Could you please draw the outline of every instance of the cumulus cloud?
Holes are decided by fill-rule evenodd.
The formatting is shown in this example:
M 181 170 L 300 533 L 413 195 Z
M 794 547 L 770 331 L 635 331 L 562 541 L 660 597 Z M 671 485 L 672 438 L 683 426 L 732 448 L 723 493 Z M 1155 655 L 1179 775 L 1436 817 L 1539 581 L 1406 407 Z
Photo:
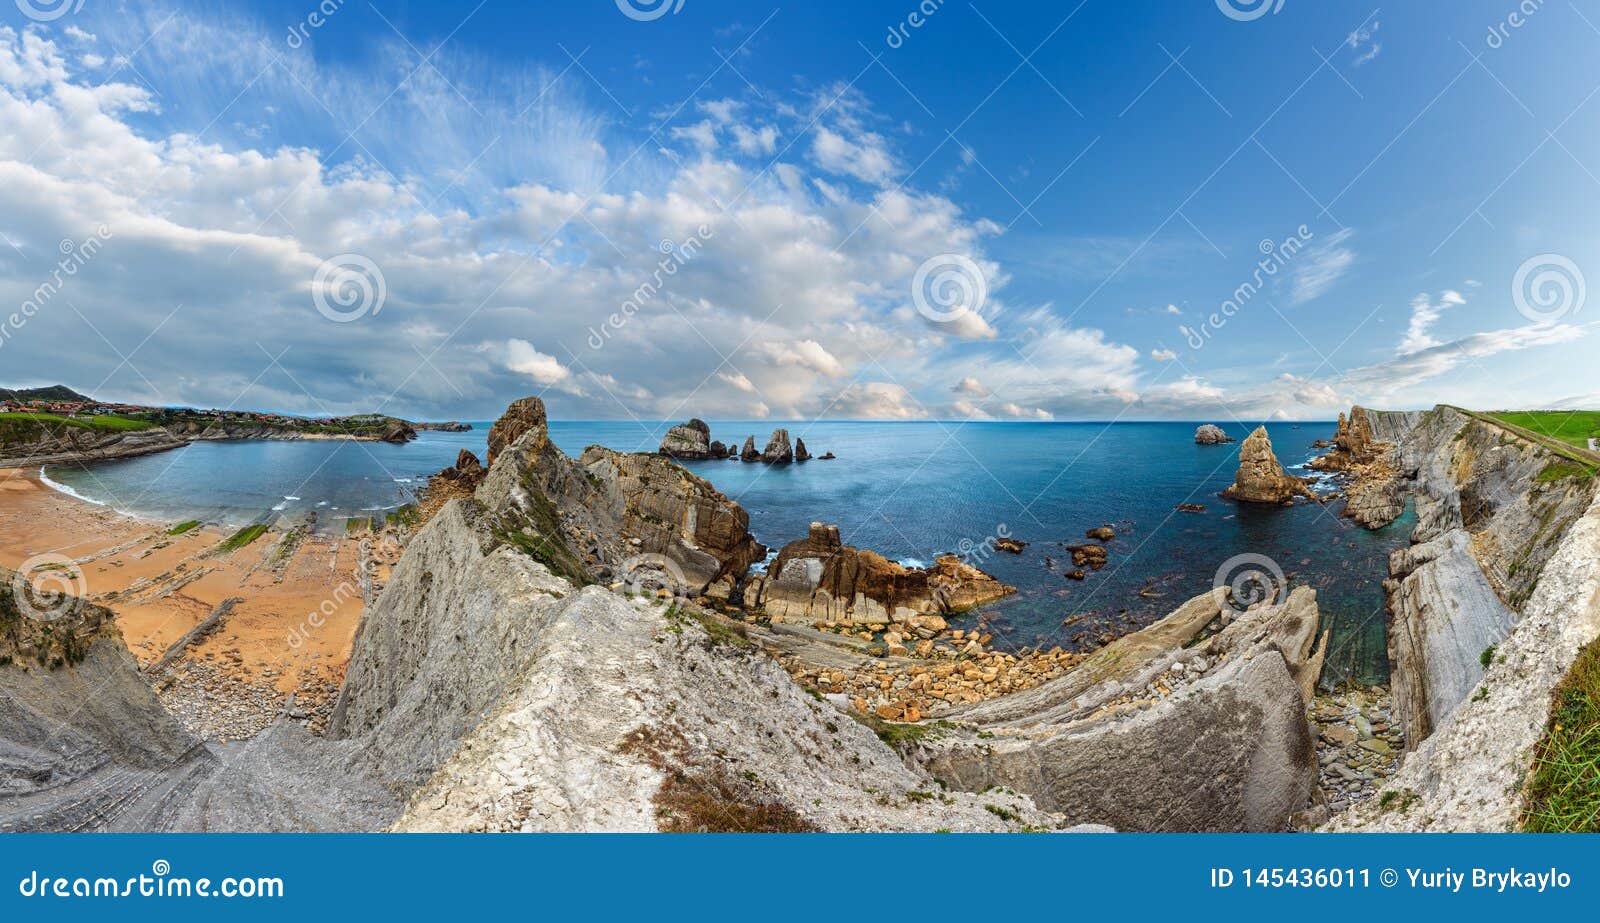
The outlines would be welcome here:
M 968 376 L 961 379 L 952 389 L 953 393 L 977 397 L 987 397 L 990 393 L 978 378 L 972 376 Z
M 844 377 L 847 373 L 843 364 L 817 341 L 808 339 L 784 343 L 769 342 L 761 345 L 760 350 L 771 362 L 781 366 L 792 366 L 807 369 L 831 378 Z
M 890 382 L 859 382 L 850 384 L 836 395 L 831 402 L 835 415 L 850 418 L 896 420 L 922 419 L 928 416 L 927 412 L 902 385 Z
M 571 370 L 554 357 L 540 352 L 526 340 L 511 338 L 504 344 L 503 353 L 506 368 L 530 379 L 541 386 L 550 387 L 568 382 L 572 376 Z
M 1150 355 L 1152 359 L 1159 361 L 1173 361 L 1177 359 L 1177 353 L 1171 349 L 1161 348 L 1151 350 Z

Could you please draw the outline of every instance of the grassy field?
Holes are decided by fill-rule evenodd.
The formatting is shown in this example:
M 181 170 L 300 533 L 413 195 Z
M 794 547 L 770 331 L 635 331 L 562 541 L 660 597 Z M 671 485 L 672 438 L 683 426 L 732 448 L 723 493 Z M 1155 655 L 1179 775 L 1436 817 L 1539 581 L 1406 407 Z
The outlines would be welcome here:
M 56 432 L 65 427 L 70 427 L 103 432 L 138 431 L 148 429 L 155 425 L 148 421 L 113 415 L 91 416 L 72 418 L 46 413 L 16 412 L 0 414 L 0 437 L 9 441 L 14 438 L 34 438 Z
M 1533 769 L 1525 789 L 1526 805 L 1521 823 L 1527 832 L 1594 832 L 1600 829 L 1600 641 L 1586 645 L 1566 677 L 1556 689 L 1546 737 L 1535 747 Z
M 1588 438 L 1600 438 L 1600 411 L 1515 411 L 1511 412 L 1493 412 L 1488 415 L 1504 422 L 1530 430 L 1580 448 L 1587 448 Z

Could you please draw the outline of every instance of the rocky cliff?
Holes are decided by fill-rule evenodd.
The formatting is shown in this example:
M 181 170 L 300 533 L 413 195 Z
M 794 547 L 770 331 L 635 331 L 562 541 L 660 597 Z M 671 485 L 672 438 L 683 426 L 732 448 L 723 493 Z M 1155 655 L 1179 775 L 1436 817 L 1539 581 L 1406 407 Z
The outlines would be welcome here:
M 1572 667 L 1580 649 L 1600 636 L 1600 504 L 1597 500 L 1564 529 L 1519 617 L 1484 660 L 1490 664 L 1473 685 L 1473 691 L 1435 721 L 1433 733 L 1410 754 L 1379 795 L 1334 820 L 1328 829 L 1339 831 L 1508 831 L 1516 829 L 1522 809 L 1523 786 L 1532 766 L 1533 750 L 1551 720 L 1552 691 Z M 1459 611 L 1463 618 L 1470 617 L 1465 605 Z
M 1325 637 L 1319 638 L 1316 591 L 1300 587 L 1283 599 L 1237 613 L 1221 589 L 1193 599 L 1156 624 L 1111 643 L 1064 677 L 1027 690 L 956 711 L 949 719 L 982 730 L 951 734 L 930 745 L 924 757 L 929 771 L 961 788 L 978 791 L 997 785 L 1030 794 L 1041 807 L 1062 812 L 1071 822 L 1104 824 L 1126 831 L 1273 831 L 1285 829 L 1291 816 L 1309 806 L 1315 787 L 1318 761 L 1305 714 L 1325 654 Z
M 1396 430 L 1397 459 L 1406 490 L 1414 499 L 1418 519 L 1410 547 L 1392 553 L 1387 588 L 1389 600 L 1389 643 L 1394 701 L 1410 747 L 1420 743 L 1443 722 L 1482 680 L 1486 650 L 1504 640 L 1518 621 L 1550 561 L 1570 528 L 1595 497 L 1595 479 L 1565 469 L 1560 458 L 1540 443 L 1526 439 L 1490 421 L 1452 407 L 1440 407 L 1424 414 L 1388 421 Z
M 56 428 L 41 425 L 37 431 L 9 433 L 5 442 L 0 445 L 0 468 L 27 467 L 128 458 L 174 449 L 188 444 L 187 440 L 160 428 L 132 431 L 100 431 L 68 426 Z

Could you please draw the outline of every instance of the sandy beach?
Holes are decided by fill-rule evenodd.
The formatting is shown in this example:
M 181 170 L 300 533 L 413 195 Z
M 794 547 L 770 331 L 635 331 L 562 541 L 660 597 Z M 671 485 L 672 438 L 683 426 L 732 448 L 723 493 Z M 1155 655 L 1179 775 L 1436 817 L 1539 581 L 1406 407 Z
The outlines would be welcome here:
M 152 681 L 169 706 L 197 730 L 219 739 L 244 736 L 287 705 L 293 715 L 315 723 L 331 702 L 346 669 L 353 636 L 363 611 L 361 572 L 363 558 L 387 560 L 392 556 L 379 535 L 360 537 L 271 529 L 243 547 L 228 551 L 223 544 L 234 531 L 204 525 L 176 535 L 168 533 L 176 523 L 142 520 L 56 491 L 41 481 L 39 469 L 0 469 L 0 565 L 13 569 L 40 555 L 61 555 L 78 563 L 85 598 L 113 610 L 129 647 L 144 668 L 158 661 L 174 644 L 227 600 L 237 599 L 218 630 L 189 647 Z M 380 562 L 374 574 L 381 581 L 384 568 Z

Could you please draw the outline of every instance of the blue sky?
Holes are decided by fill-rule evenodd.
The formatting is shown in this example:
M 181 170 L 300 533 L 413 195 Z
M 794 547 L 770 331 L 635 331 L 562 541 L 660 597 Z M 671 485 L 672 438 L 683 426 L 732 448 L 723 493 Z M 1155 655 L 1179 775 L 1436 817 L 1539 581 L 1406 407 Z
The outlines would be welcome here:
M 1246 419 L 1327 417 L 1344 405 L 1598 406 L 1600 396 L 1584 273 L 1598 279 L 1600 3 L 1251 3 L 1246 0 L 1048 5 L 998 2 L 732 3 L 392 3 L 70 4 L 14 0 L 0 11 L 0 301 L 24 312 L 0 323 L 0 379 L 17 384 L 64 382 L 101 395 L 161 403 L 481 418 L 532 392 L 565 418 Z

